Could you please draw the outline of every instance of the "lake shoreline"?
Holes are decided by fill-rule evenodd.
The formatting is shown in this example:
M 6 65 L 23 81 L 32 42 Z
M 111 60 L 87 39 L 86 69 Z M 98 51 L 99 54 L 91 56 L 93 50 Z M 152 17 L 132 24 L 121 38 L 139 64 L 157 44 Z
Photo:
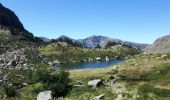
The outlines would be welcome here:
M 122 63 L 123 62 L 127 60 L 121 59 L 115 59 L 113 60 L 105 61 L 101 61 L 87 62 L 83 63 L 85 62 L 81 63 L 79 63 L 68 66 L 70 67 L 65 68 L 63 69 L 68 70 L 85 70 L 100 69 L 107 68 L 116 64 Z

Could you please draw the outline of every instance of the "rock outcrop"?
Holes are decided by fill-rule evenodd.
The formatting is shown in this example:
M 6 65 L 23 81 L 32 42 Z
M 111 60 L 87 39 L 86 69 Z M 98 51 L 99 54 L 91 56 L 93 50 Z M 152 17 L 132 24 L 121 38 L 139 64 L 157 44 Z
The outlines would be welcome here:
M 29 32 L 25 29 L 23 25 L 20 21 L 19 19 L 14 12 L 9 9 L 5 7 L 0 3 L 0 31 L 2 30 L 6 30 L 4 31 L 8 30 L 10 31 L 12 36 L 18 39 L 20 39 L 30 41 L 35 41 L 36 39 L 33 34 Z
M 151 45 L 145 49 L 145 52 L 148 53 L 153 53 L 151 54 L 160 53 L 165 53 L 170 52 L 170 35 L 166 35 L 168 36 L 164 36 L 159 38 Z
M 43 43 L 43 41 L 37 37 L 34 37 L 34 35 L 26 30 L 23 25 L 20 21 L 18 17 L 16 16 L 14 12 L 9 9 L 5 7 L 0 3 L 0 54 L 7 52 L 12 52 L 10 51 L 16 50 L 30 46 L 32 46 L 36 44 L 37 46 L 39 43 Z
M 42 91 L 44 92 L 40 92 L 37 97 L 37 100 L 53 100 L 52 97 L 52 91 Z

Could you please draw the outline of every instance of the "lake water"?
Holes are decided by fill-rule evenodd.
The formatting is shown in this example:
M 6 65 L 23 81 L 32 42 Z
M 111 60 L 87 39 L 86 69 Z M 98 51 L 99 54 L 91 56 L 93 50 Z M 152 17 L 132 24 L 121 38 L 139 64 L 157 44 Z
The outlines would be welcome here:
M 89 62 L 79 63 L 68 65 L 67 65 L 66 69 L 72 70 L 73 69 L 86 69 L 101 68 L 105 68 L 111 66 L 111 65 L 120 63 L 124 61 L 124 60 L 117 59 L 117 60 L 102 61 L 97 61 Z

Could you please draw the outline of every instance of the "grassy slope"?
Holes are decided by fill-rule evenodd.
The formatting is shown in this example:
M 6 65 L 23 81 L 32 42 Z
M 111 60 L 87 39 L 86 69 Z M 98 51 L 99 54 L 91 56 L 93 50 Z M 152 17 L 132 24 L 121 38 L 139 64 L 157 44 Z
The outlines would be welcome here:
M 90 59 L 88 58 L 95 59 L 96 57 L 100 57 L 102 59 L 106 59 L 106 57 L 111 58 L 109 59 L 118 58 L 124 58 L 130 55 L 133 55 L 141 53 L 137 50 L 129 48 L 124 46 L 111 48 L 109 49 L 89 49 L 76 47 L 68 46 L 65 47 L 57 45 L 58 44 L 50 44 L 48 45 L 43 47 L 38 50 L 42 53 L 40 54 L 42 54 L 48 57 L 50 62 L 51 61 L 56 60 L 56 59 L 63 63 L 71 63 L 76 62 L 87 61 Z
M 126 99 L 124 100 L 154 100 L 152 99 L 159 100 L 169 100 L 170 98 L 169 93 L 170 95 L 170 59 L 170 54 L 167 54 L 167 57 L 161 57 L 162 55 L 157 54 L 159 55 L 142 55 L 139 57 L 133 58 L 126 61 L 120 64 L 111 66 L 108 68 L 97 69 L 77 70 L 70 70 L 70 77 L 74 85 L 76 81 L 81 80 L 82 80 L 85 85 L 85 87 L 81 88 L 73 88 L 69 93 L 64 99 L 65 100 L 89 100 L 96 96 L 102 94 L 103 92 L 106 96 L 105 97 L 106 100 L 114 100 L 117 96 L 118 92 L 124 94 Z M 112 68 L 113 70 L 113 66 L 117 66 L 118 74 L 114 75 L 118 78 L 118 81 L 112 86 L 108 84 L 106 84 L 96 89 L 90 89 L 87 85 L 88 81 L 94 79 L 102 78 L 103 79 L 108 79 L 108 75 L 113 74 Z M 29 85 L 24 88 L 19 96 L 23 97 L 31 95 L 28 99 L 29 100 L 35 99 L 37 94 L 35 94 L 31 91 L 35 91 L 40 88 L 41 90 L 41 85 L 42 84 L 38 83 L 29 86 Z M 43 52 L 42 50 L 39 50 L 43 53 L 48 53 L 45 55 L 49 55 L 49 51 L 52 53 L 57 54 L 57 52 L 60 54 L 63 48 L 43 48 Z M 82 52 L 82 48 L 74 48 L 70 47 L 69 50 L 67 47 L 67 52 Z M 87 49 L 83 49 L 88 51 L 90 51 Z M 63 98 L 58 99 L 63 100 Z
M 105 89 L 110 88 L 111 88 L 111 90 L 112 96 L 107 96 L 106 94 L 106 97 L 108 100 L 116 97 L 117 92 L 120 92 L 124 94 L 126 99 L 130 99 L 134 98 L 138 100 L 149 100 L 156 99 L 160 100 L 165 99 L 163 100 L 168 100 L 170 99 L 169 94 L 166 98 L 164 95 L 166 92 L 168 93 L 170 93 L 166 91 L 167 90 L 169 91 L 170 87 L 170 60 L 160 57 L 160 55 L 144 55 L 142 56 L 137 58 L 131 59 L 123 63 L 117 65 L 115 65 L 119 67 L 116 69 L 120 72 L 115 76 L 119 77 L 118 81 L 117 82 L 113 87 L 107 86 L 105 86 Z M 110 73 L 112 69 L 112 65 L 111 67 L 102 69 L 82 70 L 74 70 L 70 71 L 71 78 L 75 80 L 84 79 L 89 79 L 102 78 L 106 79 Z M 145 84 L 150 85 L 154 87 L 150 91 L 148 90 L 143 89 L 142 85 Z M 78 98 L 83 95 L 77 95 L 73 97 L 76 97 Z M 142 89 L 145 90 L 141 92 L 139 89 Z M 155 87 L 158 92 L 160 93 L 155 92 Z M 147 91 L 147 95 L 143 92 Z M 162 94 L 163 92 L 163 96 Z

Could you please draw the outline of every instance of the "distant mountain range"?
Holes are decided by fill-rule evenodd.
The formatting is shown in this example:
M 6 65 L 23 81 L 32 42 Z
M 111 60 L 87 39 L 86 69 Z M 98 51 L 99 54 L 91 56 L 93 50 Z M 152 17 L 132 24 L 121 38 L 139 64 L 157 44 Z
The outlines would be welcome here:
M 42 40 L 45 42 L 50 42 L 48 41 L 52 40 L 44 37 L 36 37 L 31 33 L 26 30 L 23 25 L 20 21 L 18 17 L 16 16 L 14 12 L 0 4 L 0 33 L 4 33 L 5 30 L 7 30 L 11 31 L 7 33 L 11 33 L 11 37 L 14 39 L 18 39 L 25 40 L 33 42 L 36 42 Z M 93 48 L 97 46 L 98 43 L 101 47 L 105 47 L 106 44 L 110 41 L 127 45 L 132 47 L 138 49 L 142 50 L 148 46 L 148 44 L 143 44 L 126 41 L 123 41 L 119 39 L 110 38 L 105 36 L 97 36 L 93 35 L 93 36 L 88 37 L 84 39 L 77 39 L 79 40 L 72 39 L 70 38 L 71 40 L 81 43 L 85 48 Z M 61 36 L 60 39 L 63 38 L 68 38 L 70 37 L 65 36 Z M 16 38 L 13 38 L 14 37 Z
M 110 40 L 110 42 L 114 42 L 130 46 L 136 49 L 144 50 L 148 45 L 149 44 L 144 44 L 131 42 L 127 41 L 123 41 L 119 39 L 110 38 L 105 36 L 98 36 L 94 35 L 86 38 L 84 39 L 80 39 L 76 40 L 63 35 L 59 37 L 60 39 L 63 38 L 68 38 L 73 41 L 76 41 L 82 44 L 84 46 L 82 47 L 89 48 L 93 48 L 97 46 L 98 44 L 102 47 L 106 47 L 105 46 Z M 48 42 L 51 40 L 44 37 L 40 37 L 44 42 Z
M 131 42 L 127 41 L 123 41 L 119 39 L 112 38 L 104 36 L 98 36 L 92 35 L 94 36 L 91 36 L 87 38 L 78 40 L 79 41 L 83 44 L 84 47 L 89 48 L 93 48 L 97 46 L 98 43 L 101 47 L 105 47 L 105 46 L 109 41 L 118 43 L 130 46 L 134 48 L 142 50 L 146 48 L 148 45 L 149 44 L 144 44 Z

